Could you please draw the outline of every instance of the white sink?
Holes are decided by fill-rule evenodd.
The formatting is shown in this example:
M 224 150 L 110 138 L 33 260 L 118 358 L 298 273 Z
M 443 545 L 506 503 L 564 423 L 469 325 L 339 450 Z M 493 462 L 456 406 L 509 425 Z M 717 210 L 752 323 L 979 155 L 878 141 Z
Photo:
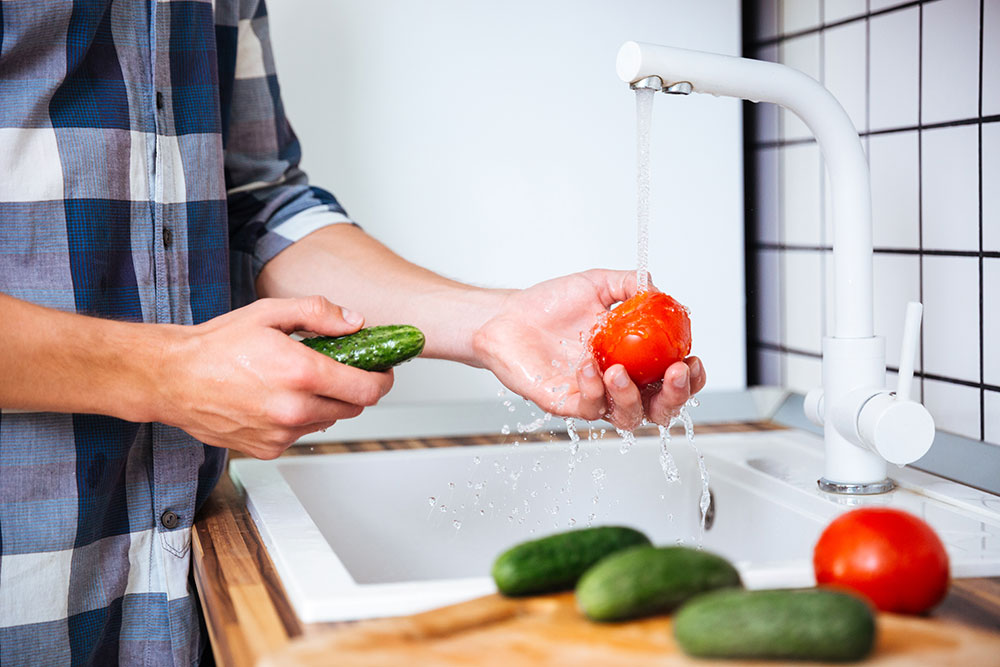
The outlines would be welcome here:
M 600 441 L 582 441 L 573 472 L 569 442 L 290 457 L 273 461 L 237 460 L 230 465 L 231 476 L 246 489 L 248 506 L 295 609 L 303 623 L 410 614 L 494 591 L 488 572 L 495 556 L 510 545 L 575 525 L 627 524 L 645 531 L 656 544 L 699 543 L 701 482 L 692 448 L 680 438 L 668 446 L 679 467 L 680 482 L 668 483 L 661 468 L 659 440 L 643 437 L 625 454 L 620 453 L 621 440 L 610 436 Z M 706 457 L 715 517 L 700 543 L 735 562 L 748 587 L 788 587 L 812 584 L 811 551 L 820 531 L 834 516 L 854 506 L 868 504 L 900 507 L 926 519 L 945 541 L 955 577 L 1000 575 L 1000 498 L 911 469 L 893 470 L 901 489 L 879 497 L 830 497 L 815 487 L 822 470 L 822 439 L 798 430 L 700 436 L 695 441 Z

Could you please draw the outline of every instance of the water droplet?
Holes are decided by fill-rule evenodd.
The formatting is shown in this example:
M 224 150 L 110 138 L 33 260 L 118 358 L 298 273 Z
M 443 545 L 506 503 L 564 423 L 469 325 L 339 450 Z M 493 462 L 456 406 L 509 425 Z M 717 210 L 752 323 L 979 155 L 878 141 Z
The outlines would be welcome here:
M 533 473 L 534 472 L 540 472 L 542 469 L 542 465 L 540 460 L 536 460 L 532 468 Z
M 477 455 L 473 459 L 473 461 L 475 465 L 479 465 L 481 462 L 481 457 Z
M 436 498 L 433 496 L 432 496 L 428 498 L 429 505 L 433 507 L 434 506 L 436 502 Z
M 457 520 L 453 520 L 452 524 L 456 530 L 460 529 L 462 525 L 460 521 L 456 519 Z
M 516 410 L 515 406 L 511 405 L 510 404 L 507 408 L 508 412 L 512 413 Z
M 473 488 L 474 484 L 473 481 L 469 480 L 468 482 L 467 480 L 467 488 Z
M 455 487 L 455 483 L 453 482 L 448 482 L 448 484 L 449 488 L 454 489 Z
M 529 493 L 530 497 L 533 498 L 537 497 L 538 493 L 534 490 Z
M 570 518 L 568 522 L 568 525 L 571 527 L 575 526 L 577 522 L 576 522 L 575 518 Z
M 501 434 L 506 435 L 510 434 L 511 430 L 509 425 L 508 424 L 504 424 L 501 429 Z
M 497 396 L 500 397 L 504 397 L 507 393 L 506 389 L 502 388 L 499 388 L 497 392 Z
M 442 503 L 439 507 L 440 512 L 444 513 L 447 512 L 447 509 L 445 505 L 443 504 Z
M 551 362 L 551 365 L 555 368 L 557 368 L 559 366 L 559 362 L 557 360 L 553 359 Z
M 481 516 L 485 516 L 485 511 L 484 509 L 480 509 L 479 512 Z
M 592 472 L 592 476 L 595 482 L 604 479 L 605 475 L 605 472 L 603 468 L 595 468 Z

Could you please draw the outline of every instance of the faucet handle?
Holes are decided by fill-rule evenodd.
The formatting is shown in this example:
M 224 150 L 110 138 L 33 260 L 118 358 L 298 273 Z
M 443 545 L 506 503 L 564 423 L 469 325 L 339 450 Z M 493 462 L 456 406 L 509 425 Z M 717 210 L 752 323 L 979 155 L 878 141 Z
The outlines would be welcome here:
M 901 349 L 897 385 L 895 394 L 897 399 L 905 401 L 910 399 L 911 388 L 914 369 L 915 357 L 919 341 L 920 329 L 923 308 L 921 302 L 907 302 Z

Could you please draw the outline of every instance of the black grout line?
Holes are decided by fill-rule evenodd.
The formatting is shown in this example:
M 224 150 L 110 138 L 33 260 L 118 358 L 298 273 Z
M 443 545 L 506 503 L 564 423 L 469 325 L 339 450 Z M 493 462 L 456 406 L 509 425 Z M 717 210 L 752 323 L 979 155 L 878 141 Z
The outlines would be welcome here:
M 830 23 L 825 23 L 821 12 L 820 16 L 820 25 L 814 27 L 777 35 L 769 38 L 754 41 L 748 47 L 755 49 L 769 46 L 793 39 L 817 33 L 825 29 L 835 28 L 856 22 L 922 5 L 937 0 L 912 0 L 909 2 L 888 8 L 877 10 L 875 12 L 867 11 L 863 14 L 838 20 Z M 781 13 L 778 17 L 779 23 L 777 27 L 780 29 L 780 21 Z
M 785 297 L 785 263 L 783 255 L 777 256 L 778 313 L 779 317 L 778 326 L 780 340 L 787 341 L 787 305 Z M 778 157 L 777 166 L 777 175 L 778 183 L 776 207 L 778 218 L 777 230 L 779 243 L 783 243 L 785 239 L 785 231 L 786 217 L 785 213 L 783 179 L 785 171 L 785 155 L 783 151 Z M 779 359 L 779 375 L 782 386 L 787 386 L 788 382 L 787 359 L 782 355 Z M 783 21 L 785 0 L 777 0 L 777 26 L 780 31 Z M 779 110 L 777 116 L 779 137 L 784 136 L 786 114 Z M 778 62 L 783 62 L 785 44 L 783 40 L 778 45 L 777 56 Z
M 757 306 L 761 281 L 757 255 L 752 246 L 760 235 L 760 215 L 756 208 L 756 197 L 761 184 L 752 149 L 758 122 L 759 106 L 743 101 L 744 220 L 744 235 L 745 349 L 746 360 L 745 367 L 746 383 L 748 387 L 761 384 L 762 373 L 756 350 L 752 343 L 761 330 L 762 324 L 759 319 Z M 742 40 L 744 45 L 750 44 L 759 23 L 759 5 L 755 2 L 748 2 L 743 4 L 742 25 Z M 750 53 L 744 51 L 744 56 L 751 57 Z
M 918 175 L 918 191 L 917 195 L 918 213 L 918 247 L 921 252 L 918 256 L 918 296 L 920 303 L 924 304 L 923 217 L 923 172 L 922 167 L 923 145 L 923 116 L 922 112 L 923 90 L 923 49 L 924 5 L 920 2 L 918 10 L 918 111 L 917 119 Z M 925 348 L 924 344 L 927 319 L 925 311 L 922 321 L 918 344 L 918 351 L 921 370 L 925 368 Z M 920 380 L 920 398 L 922 403 L 925 395 L 925 383 L 922 374 Z
M 985 349 L 984 306 L 984 268 L 983 247 L 984 226 L 983 220 L 983 84 L 984 40 L 985 6 L 985 0 L 980 0 L 979 52 L 978 105 L 979 122 L 978 127 L 978 173 L 979 253 L 978 269 L 979 287 L 979 342 L 980 402 L 980 439 L 986 441 L 985 394 L 985 376 L 984 353 Z
M 859 137 L 866 138 L 891 134 L 973 125 L 979 125 L 1000 122 L 1000 114 L 986 116 L 979 116 L 949 121 L 943 121 L 921 125 L 906 126 L 859 132 Z M 761 149 L 772 149 L 800 145 L 815 144 L 816 140 L 812 137 L 805 137 L 801 138 L 768 140 L 757 142 L 754 148 Z
M 1000 393 L 1000 386 L 950 377 L 932 373 L 926 373 L 920 370 L 914 369 L 914 377 L 955 385 L 964 386 L 981 390 Z M 754 342 L 757 348 L 789 355 L 813 359 L 822 360 L 821 353 L 758 340 Z M 887 366 L 886 370 L 898 374 L 898 367 Z
M 948 250 L 880 247 L 876 246 L 874 250 L 874 254 L 896 255 L 956 257 L 983 258 L 1000 259 L 1000 251 L 976 251 Z M 754 245 L 756 250 L 812 252 L 826 252 L 834 250 L 831 245 L 784 244 L 782 243 L 758 242 Z

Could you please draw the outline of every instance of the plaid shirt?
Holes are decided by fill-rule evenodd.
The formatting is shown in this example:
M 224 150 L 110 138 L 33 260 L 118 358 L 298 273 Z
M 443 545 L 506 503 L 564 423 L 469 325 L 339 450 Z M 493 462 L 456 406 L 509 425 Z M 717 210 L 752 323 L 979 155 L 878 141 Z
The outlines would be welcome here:
M 284 116 L 275 78 L 264 0 L 0 0 L 0 292 L 52 308 L 135 322 L 197 324 L 253 299 L 253 278 L 270 258 L 310 231 L 348 219 L 332 194 L 309 186 L 298 167 L 299 145 Z M 203 648 L 197 606 L 188 583 L 192 518 L 224 469 L 225 451 L 203 445 L 180 430 L 160 424 L 137 424 L 95 414 L 0 414 L 0 664 L 197 664 Z

